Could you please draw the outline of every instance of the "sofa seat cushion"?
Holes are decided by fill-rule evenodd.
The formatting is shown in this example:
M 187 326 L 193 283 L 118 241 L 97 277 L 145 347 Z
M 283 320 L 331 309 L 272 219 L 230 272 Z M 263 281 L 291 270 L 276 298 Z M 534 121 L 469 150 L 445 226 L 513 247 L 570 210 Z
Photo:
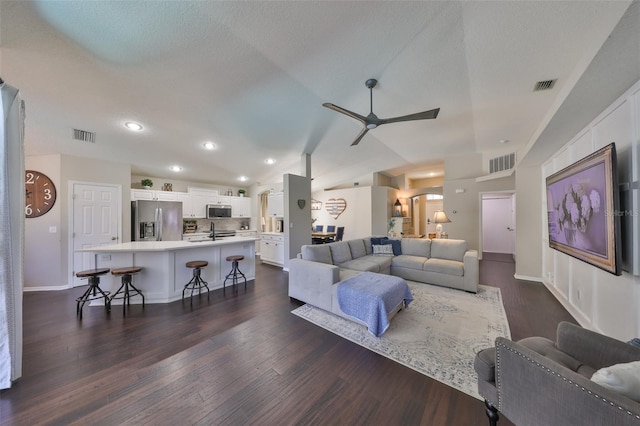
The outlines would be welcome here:
M 347 261 L 352 260 L 351 250 L 348 243 L 346 241 L 342 242 L 335 242 L 327 245 L 330 247 L 331 253 L 332 258 L 335 265 L 339 265 Z
M 456 276 L 464 276 L 464 266 L 463 262 L 444 259 L 436 258 L 430 258 L 424 262 L 423 267 L 423 271 L 433 272 L 451 275 Z
M 388 271 L 391 265 L 392 257 L 378 256 L 368 255 L 363 257 L 345 262 L 338 265 L 341 268 L 356 270 L 356 271 L 375 272 Z
M 330 265 L 334 264 L 332 257 L 330 248 L 328 244 L 321 244 L 317 245 L 302 245 L 301 250 L 302 259 L 321 263 L 330 264 Z
M 583 363 L 557 348 L 554 342 L 546 338 L 540 337 L 529 337 L 518 341 L 518 343 L 569 369 L 589 379 L 590 379 L 596 370 L 592 367 Z
M 409 255 L 403 254 L 392 259 L 392 265 L 395 267 L 400 267 L 418 270 L 423 270 L 423 265 L 427 260 L 427 258 L 419 256 Z
M 444 239 L 435 239 L 431 241 L 431 257 L 436 258 L 458 261 L 462 262 L 466 251 L 467 251 L 467 244 L 466 240 Z

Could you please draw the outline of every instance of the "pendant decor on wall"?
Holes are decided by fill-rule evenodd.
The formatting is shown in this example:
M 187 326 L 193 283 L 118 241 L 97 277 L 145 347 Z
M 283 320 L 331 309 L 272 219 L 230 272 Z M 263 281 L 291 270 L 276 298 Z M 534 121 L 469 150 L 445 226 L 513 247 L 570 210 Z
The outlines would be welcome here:
M 325 208 L 328 213 L 335 219 L 336 219 L 346 210 L 347 204 L 345 199 L 341 198 L 336 199 L 332 198 L 325 203 Z
M 297 202 L 298 206 L 301 210 L 304 209 L 305 205 L 306 205 L 306 201 L 303 199 L 298 199 Z
M 322 202 L 314 199 L 311 199 L 311 210 L 321 210 L 322 206 Z

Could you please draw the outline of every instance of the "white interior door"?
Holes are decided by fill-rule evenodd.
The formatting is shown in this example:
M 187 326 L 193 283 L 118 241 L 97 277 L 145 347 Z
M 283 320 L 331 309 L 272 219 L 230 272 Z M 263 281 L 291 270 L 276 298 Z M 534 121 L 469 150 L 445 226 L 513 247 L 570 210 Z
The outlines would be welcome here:
M 512 254 L 514 250 L 515 231 L 515 227 L 513 223 L 514 214 L 513 210 L 514 206 L 511 194 L 485 194 L 482 199 L 482 252 Z
M 79 280 L 74 273 L 83 270 L 95 268 L 95 257 L 93 253 L 75 252 L 79 249 L 118 243 L 121 238 L 121 226 L 120 221 L 121 215 L 120 186 L 74 183 L 72 187 L 73 216 L 71 254 L 73 260 L 72 277 L 74 287 L 86 284 L 86 280 Z

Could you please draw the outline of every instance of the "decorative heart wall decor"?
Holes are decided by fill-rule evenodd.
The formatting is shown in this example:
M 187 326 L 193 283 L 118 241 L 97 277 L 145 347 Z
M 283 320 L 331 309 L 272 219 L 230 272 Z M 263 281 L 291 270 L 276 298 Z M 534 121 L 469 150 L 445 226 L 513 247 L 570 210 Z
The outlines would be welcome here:
M 300 209 L 304 209 L 305 205 L 306 205 L 306 201 L 303 199 L 298 199 L 297 202 L 298 206 Z
M 325 208 L 328 213 L 336 219 L 346 210 L 347 204 L 345 199 L 341 198 L 336 199 L 332 198 L 327 200 L 325 204 Z

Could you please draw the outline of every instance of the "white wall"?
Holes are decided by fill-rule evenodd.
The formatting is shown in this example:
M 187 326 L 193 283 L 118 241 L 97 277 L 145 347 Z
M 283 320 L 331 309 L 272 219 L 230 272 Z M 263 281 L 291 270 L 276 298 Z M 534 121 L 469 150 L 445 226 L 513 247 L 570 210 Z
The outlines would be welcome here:
M 385 235 L 387 231 L 387 225 L 391 212 L 391 206 L 396 199 L 397 190 L 387 187 L 373 186 L 361 187 L 314 192 L 312 198 L 322 202 L 322 210 L 311 210 L 311 217 L 316 220 L 313 225 L 324 225 L 325 229 L 329 225 L 341 226 L 345 227 L 344 240 L 367 237 L 373 235 Z M 332 198 L 345 200 L 347 204 L 345 211 L 336 218 L 330 215 L 326 210 L 326 202 Z
M 542 201 L 537 210 L 542 224 L 542 260 L 543 282 L 558 299 L 583 326 L 626 341 L 640 334 L 640 277 L 623 272 L 622 276 L 616 276 L 560 252 L 549 247 L 546 225 L 546 195 L 543 190 Z M 616 142 L 619 170 L 618 176 L 620 183 L 631 182 L 634 204 L 629 211 L 632 227 L 627 229 L 627 236 L 637 246 L 639 236 L 638 221 L 638 185 L 640 165 L 640 80 L 565 145 L 543 165 L 539 187 L 544 188 L 546 177 L 612 142 Z

